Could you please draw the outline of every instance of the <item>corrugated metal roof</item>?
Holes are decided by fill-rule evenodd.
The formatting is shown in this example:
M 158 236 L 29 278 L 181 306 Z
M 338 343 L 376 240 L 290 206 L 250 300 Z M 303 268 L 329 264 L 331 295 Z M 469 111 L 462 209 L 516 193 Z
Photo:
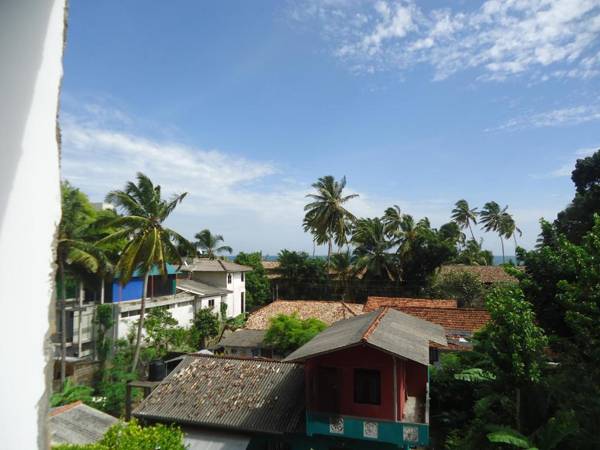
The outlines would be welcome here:
M 251 439 L 251 436 L 242 435 L 208 430 L 188 429 L 184 429 L 184 442 L 187 450 L 246 450 Z
M 49 426 L 52 445 L 65 444 L 84 444 L 93 443 L 99 441 L 110 426 L 117 422 L 117 419 L 105 413 L 88 406 L 80 402 L 76 402 L 71 404 L 51 409 L 49 413 Z
M 203 272 L 244 272 L 253 271 L 252 267 L 239 264 L 224 260 L 216 259 L 212 260 L 207 258 L 196 258 L 190 263 L 185 264 L 181 267 L 181 271 L 194 272 L 194 271 Z
M 226 336 L 219 342 L 218 346 L 229 347 L 234 347 L 257 348 L 262 347 L 266 331 L 266 330 L 239 329 Z
M 176 288 L 181 290 L 187 292 L 200 296 L 204 297 L 218 295 L 224 295 L 233 292 L 224 288 L 220 288 L 216 287 L 200 282 L 194 280 L 180 279 L 176 279 Z
M 304 423 L 304 373 L 302 365 L 281 362 L 238 358 L 188 355 L 178 366 L 141 404 L 134 412 L 134 416 L 161 421 L 218 428 L 228 428 L 240 431 L 276 434 L 298 432 L 302 431 Z
M 429 361 L 429 341 L 445 346 L 447 343 L 443 327 L 388 308 L 384 308 L 350 319 L 337 322 L 287 357 L 284 361 L 303 361 L 312 357 L 333 352 L 341 349 L 359 345 L 369 345 L 395 355 L 427 365 Z

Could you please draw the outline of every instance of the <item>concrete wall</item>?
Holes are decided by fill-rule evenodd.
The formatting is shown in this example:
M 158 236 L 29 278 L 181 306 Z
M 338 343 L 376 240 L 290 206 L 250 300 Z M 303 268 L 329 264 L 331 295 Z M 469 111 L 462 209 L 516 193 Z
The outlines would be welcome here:
M 54 242 L 56 227 L 60 219 L 59 154 L 56 119 L 62 64 L 65 0 L 1 0 L 0 5 L 0 54 L 1 60 L 0 81 L 0 119 L 0 305 L 2 310 L 0 332 L 0 355 L 7 364 L 27 359 L 25 364 L 11 364 L 11 370 L 4 371 L 0 385 L 0 420 L 7 425 L 2 429 L 2 447 L 9 449 L 27 449 L 46 448 L 48 440 L 46 430 L 47 398 L 51 377 L 49 336 L 51 332 L 49 319 L 55 315 L 51 303 L 54 286 Z M 22 315 L 24 308 L 27 312 L 27 321 L 14 319 Z

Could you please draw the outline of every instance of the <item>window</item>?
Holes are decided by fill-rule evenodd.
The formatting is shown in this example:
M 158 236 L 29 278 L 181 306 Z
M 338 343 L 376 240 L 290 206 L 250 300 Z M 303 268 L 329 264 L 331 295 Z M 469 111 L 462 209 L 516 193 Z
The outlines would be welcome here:
M 355 369 L 354 372 L 354 403 L 378 405 L 381 403 L 381 378 L 379 370 Z
M 227 283 L 230 284 L 232 283 L 232 275 L 230 272 L 227 276 Z
M 214 299 L 209 299 L 208 304 L 209 308 L 214 309 L 215 301 Z
M 245 293 L 243 292 L 241 292 L 241 311 L 243 314 L 244 310 L 244 306 L 245 308 L 244 301 L 245 301 L 244 296 Z
M 244 274 L 242 271 L 241 276 L 241 281 L 244 282 Z

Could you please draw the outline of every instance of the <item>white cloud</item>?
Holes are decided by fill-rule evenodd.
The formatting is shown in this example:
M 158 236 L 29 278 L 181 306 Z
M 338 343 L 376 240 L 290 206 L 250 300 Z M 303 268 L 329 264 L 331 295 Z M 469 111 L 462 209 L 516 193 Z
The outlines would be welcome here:
M 427 11 L 411 0 L 361 1 L 356 0 L 346 2 L 306 0 L 292 9 L 295 20 L 315 22 L 332 46 L 335 54 L 357 70 L 368 71 L 394 69 L 404 70 L 419 64 L 433 66 L 435 79 L 443 79 L 459 71 L 476 68 L 482 71 L 480 79 L 501 80 L 511 76 L 528 73 L 535 79 L 544 80 L 550 77 L 571 78 L 590 78 L 600 73 L 600 60 L 598 56 L 600 28 L 600 5 L 597 0 L 486 0 L 479 8 L 460 11 L 439 8 Z
M 526 115 L 511 119 L 497 127 L 488 129 L 485 131 L 500 131 L 504 130 L 513 131 L 532 128 L 539 128 L 575 125 L 600 120 L 600 105 L 596 104 L 580 105 L 570 107 L 562 108 Z

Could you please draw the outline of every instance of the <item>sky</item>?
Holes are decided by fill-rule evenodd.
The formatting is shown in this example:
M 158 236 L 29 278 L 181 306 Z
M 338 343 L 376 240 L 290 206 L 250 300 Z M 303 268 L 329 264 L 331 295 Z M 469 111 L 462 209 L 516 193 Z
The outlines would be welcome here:
M 474 208 L 493 200 L 509 209 L 523 233 L 518 244 L 531 249 L 538 235 L 540 218 L 553 219 L 575 194 L 569 175 L 577 160 L 600 148 L 600 4 L 598 0 L 408 1 L 320 0 L 195 1 L 158 2 L 105 0 L 96 2 L 72 0 L 70 6 L 60 111 L 63 177 L 89 195 L 92 201 L 102 201 L 108 191 L 121 188 L 141 170 L 168 194 L 188 192 L 188 196 L 166 223 L 190 238 L 204 227 L 222 235 L 235 252 L 260 250 L 271 256 L 283 248 L 312 251 L 312 238 L 302 231 L 303 208 L 312 183 L 323 175 L 347 176 L 347 192 L 360 194 L 346 206 L 357 216 L 379 217 L 387 206 L 397 205 L 416 218 L 427 216 L 436 227 L 448 221 L 455 201 L 465 198 Z M 486 247 L 500 254 L 499 237 L 476 230 Z M 507 254 L 514 254 L 514 243 L 507 243 Z

